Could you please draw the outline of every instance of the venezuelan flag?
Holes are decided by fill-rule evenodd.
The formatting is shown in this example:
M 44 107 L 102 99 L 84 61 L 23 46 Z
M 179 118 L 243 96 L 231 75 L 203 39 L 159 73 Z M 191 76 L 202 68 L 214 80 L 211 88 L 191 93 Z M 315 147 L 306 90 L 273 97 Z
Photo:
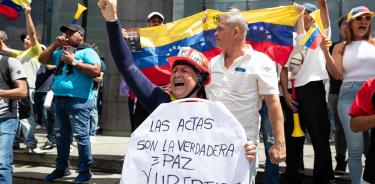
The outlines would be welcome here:
M 171 72 L 166 58 L 177 55 L 180 47 L 188 46 L 198 50 L 205 54 L 209 59 L 219 54 L 221 50 L 217 48 L 214 35 L 217 25 L 217 18 L 222 12 L 214 10 L 207 10 L 188 17 L 155 27 L 141 28 L 139 30 L 141 45 L 141 52 L 133 52 L 133 57 L 136 64 L 147 77 L 156 85 L 164 85 L 169 83 L 169 79 Z M 294 5 L 290 6 L 278 7 L 241 12 L 247 20 L 249 30 L 247 36 L 247 42 L 252 45 L 254 49 L 265 53 L 272 59 L 283 66 L 286 62 L 293 47 L 293 37 L 294 25 L 299 15 Z
M 23 4 L 26 3 L 31 3 L 31 0 L 0 0 L 0 14 L 2 14 L 6 16 L 6 19 L 10 20 L 14 20 L 18 18 L 21 12 L 23 12 Z
M 319 45 L 323 39 L 323 35 L 318 26 L 313 25 L 308 31 L 303 39 L 300 40 L 299 44 L 311 49 L 316 49 Z

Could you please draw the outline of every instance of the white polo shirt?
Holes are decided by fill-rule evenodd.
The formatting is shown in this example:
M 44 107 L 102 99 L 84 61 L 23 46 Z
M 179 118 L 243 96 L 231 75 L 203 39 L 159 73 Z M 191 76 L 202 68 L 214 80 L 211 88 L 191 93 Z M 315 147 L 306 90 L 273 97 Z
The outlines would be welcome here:
M 260 52 L 254 51 L 249 44 L 246 54 L 237 59 L 228 69 L 224 65 L 224 53 L 221 54 L 211 59 L 210 65 L 211 77 L 211 83 L 206 88 L 206 92 L 209 100 L 220 101 L 230 110 L 243 126 L 249 140 L 258 141 L 258 137 L 260 125 L 260 119 L 259 110 L 261 106 L 262 95 L 269 95 L 273 94 L 278 95 L 278 82 L 275 62 L 271 60 L 268 56 Z

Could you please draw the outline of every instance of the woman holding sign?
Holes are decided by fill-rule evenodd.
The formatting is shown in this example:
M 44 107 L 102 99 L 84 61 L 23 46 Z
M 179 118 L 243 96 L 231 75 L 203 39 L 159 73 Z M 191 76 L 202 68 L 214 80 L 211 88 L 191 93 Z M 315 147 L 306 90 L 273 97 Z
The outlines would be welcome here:
M 206 95 L 204 91 L 204 86 L 210 82 L 210 74 L 208 71 L 208 59 L 203 54 L 196 50 L 191 48 L 181 48 L 178 56 L 167 58 L 172 68 L 172 74 L 170 79 L 171 83 L 171 94 L 168 93 L 156 86 L 148 79 L 144 76 L 134 63 L 129 49 L 122 35 L 121 27 L 117 15 L 117 0 L 98 0 L 98 5 L 105 20 L 107 25 L 107 30 L 109 38 L 111 53 L 118 69 L 126 82 L 135 92 L 138 98 L 149 112 L 154 111 L 161 103 L 168 103 L 176 99 L 189 98 L 206 98 Z M 248 160 L 253 160 L 256 152 L 254 143 L 248 142 L 245 146 L 246 155 Z

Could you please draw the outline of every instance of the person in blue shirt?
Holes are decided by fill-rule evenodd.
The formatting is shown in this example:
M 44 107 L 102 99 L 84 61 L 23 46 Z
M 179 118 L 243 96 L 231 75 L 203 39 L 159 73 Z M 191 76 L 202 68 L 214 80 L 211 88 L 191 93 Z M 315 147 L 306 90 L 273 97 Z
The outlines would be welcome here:
M 91 179 L 92 174 L 89 167 L 93 160 L 91 150 L 91 145 L 89 137 L 89 123 L 90 113 L 94 106 L 93 101 L 93 78 L 100 75 L 100 59 L 97 53 L 93 49 L 88 47 L 84 42 L 84 37 L 85 31 L 80 25 L 73 25 L 63 26 L 59 29 L 65 34 L 57 37 L 55 42 L 43 51 L 39 58 L 39 62 L 43 64 L 53 64 L 57 66 L 54 80 L 52 88 L 54 93 L 56 114 L 56 120 L 59 128 L 56 132 L 57 159 L 56 169 L 45 177 L 46 182 L 71 174 L 68 168 L 68 164 L 70 149 L 70 136 L 72 135 L 77 140 L 79 157 L 78 162 L 79 175 L 73 180 L 77 183 L 85 182 Z

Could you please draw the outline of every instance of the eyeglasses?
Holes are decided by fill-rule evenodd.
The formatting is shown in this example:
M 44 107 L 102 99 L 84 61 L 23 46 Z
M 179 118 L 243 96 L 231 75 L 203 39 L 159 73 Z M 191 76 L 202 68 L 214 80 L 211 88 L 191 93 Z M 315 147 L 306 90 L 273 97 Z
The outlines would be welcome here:
M 372 17 L 370 16 L 359 16 L 355 18 L 355 21 L 363 21 L 361 20 L 371 21 L 372 19 Z

